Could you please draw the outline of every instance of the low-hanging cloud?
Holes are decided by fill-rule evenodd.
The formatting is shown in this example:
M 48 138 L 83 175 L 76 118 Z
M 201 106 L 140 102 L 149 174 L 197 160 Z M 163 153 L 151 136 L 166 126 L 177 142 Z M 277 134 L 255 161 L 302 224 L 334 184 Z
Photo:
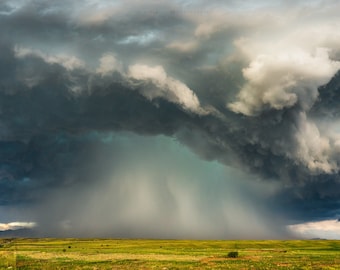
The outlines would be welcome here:
M 6 1 L 0 5 L 0 144 L 0 201 L 3 206 L 37 205 L 44 201 L 57 212 L 66 206 L 57 199 L 64 190 L 68 197 L 77 189 L 79 193 L 72 212 L 63 216 L 59 213 L 55 222 L 66 231 L 77 223 L 81 224 L 86 214 L 80 207 L 82 201 L 90 197 L 88 186 L 105 194 L 105 188 L 95 188 L 95 183 L 113 183 L 112 193 L 119 199 L 120 193 L 116 190 L 133 188 L 134 205 L 140 204 L 152 220 L 164 210 L 171 216 L 171 205 L 181 205 L 172 216 L 179 222 L 181 216 L 196 212 L 195 194 L 189 196 L 188 202 L 178 187 L 171 192 L 140 174 L 141 183 L 129 183 L 128 177 L 106 177 L 111 173 L 109 164 L 117 170 L 125 152 L 133 153 L 134 149 L 123 150 L 109 137 L 120 132 L 129 132 L 143 136 L 163 135 L 173 138 L 193 151 L 200 158 L 241 169 L 260 178 L 268 187 L 275 184 L 275 193 L 265 189 L 272 204 L 268 212 L 280 212 L 289 222 L 336 217 L 339 213 L 339 169 L 340 137 L 336 123 L 339 115 L 337 97 L 339 92 L 340 40 L 337 29 L 340 25 L 336 11 L 340 10 L 339 4 L 333 1 L 287 4 L 276 2 L 269 7 L 265 2 L 259 4 L 213 1 L 208 4 L 198 1 L 163 1 L 118 1 L 114 3 L 90 1 L 69 5 L 68 1 Z M 128 206 L 128 200 L 121 198 L 116 203 L 124 203 L 116 224 L 111 218 L 109 223 L 122 228 L 134 222 L 138 211 Z M 161 211 L 144 198 L 155 196 L 153 201 L 164 202 L 161 198 L 168 198 L 168 203 L 160 204 Z M 36 217 L 41 223 L 48 211 L 43 207 L 35 207 L 38 213 Z M 131 225 L 131 235 L 136 235 L 142 231 Z M 191 222 L 185 217 L 181 229 Z M 105 214 L 109 211 L 107 202 L 103 202 Z M 193 218 L 202 223 L 203 218 L 193 214 Z M 71 213 L 81 213 L 71 221 Z M 205 231 L 201 225 L 196 234 Z M 151 224 L 146 222 L 142 227 L 146 229 Z M 218 206 L 215 212 L 223 215 Z M 86 234 L 86 226 L 81 230 Z
M 0 223 L 0 231 L 15 230 L 17 230 L 26 228 L 30 229 L 35 227 L 36 225 L 36 223 L 34 222 L 11 222 L 9 223 Z

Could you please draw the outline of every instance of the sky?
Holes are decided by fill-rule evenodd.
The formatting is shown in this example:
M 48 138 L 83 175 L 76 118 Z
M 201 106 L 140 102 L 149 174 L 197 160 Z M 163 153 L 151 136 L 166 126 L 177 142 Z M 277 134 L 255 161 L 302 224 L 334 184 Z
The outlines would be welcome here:
M 78 237 L 235 239 L 340 238 L 340 105 L 340 25 L 338 1 L 241 1 L 161 0 L 115 0 L 52 1 L 46 0 L 2 0 L 0 4 L 0 231 L 30 228 L 39 236 Z

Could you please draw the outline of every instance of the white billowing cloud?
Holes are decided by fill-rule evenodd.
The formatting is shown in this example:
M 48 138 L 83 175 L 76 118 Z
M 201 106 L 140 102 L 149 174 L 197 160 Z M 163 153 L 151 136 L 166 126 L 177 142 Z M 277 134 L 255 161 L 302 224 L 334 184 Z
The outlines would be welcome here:
M 235 55 L 240 55 L 245 66 L 242 70 L 245 81 L 234 103 L 227 104 L 229 108 L 235 112 L 250 116 L 259 114 L 267 109 L 280 109 L 287 108 L 299 103 L 303 110 L 308 110 L 316 100 L 318 93 L 318 87 L 328 82 L 340 67 L 339 56 L 340 35 L 337 30 L 340 26 L 337 14 L 340 7 L 337 3 L 331 1 L 326 5 L 317 2 L 293 6 L 280 6 L 270 9 L 260 9 L 256 14 L 250 13 L 246 16 L 247 12 L 240 12 L 240 23 L 234 25 L 234 29 L 237 34 L 233 40 L 236 51 Z M 230 28 L 234 24 L 228 24 Z
M 318 95 L 318 87 L 328 81 L 340 67 L 340 62 L 331 60 L 329 56 L 329 50 L 325 48 L 317 48 L 313 54 L 298 48 L 287 49 L 265 53 L 260 53 L 254 56 L 248 67 L 243 69 L 243 75 L 246 81 L 245 85 L 241 89 L 235 102 L 229 104 L 228 107 L 235 112 L 244 114 L 249 116 L 258 114 L 267 108 L 280 110 L 284 108 L 288 108 L 293 106 L 299 102 L 302 107 L 306 110 L 314 103 Z
M 27 229 L 31 229 L 37 226 L 38 225 L 34 222 L 12 222 L 8 223 L 0 223 L 0 231 L 15 230 L 29 228 Z
M 112 73 L 116 71 L 121 72 L 122 70 L 122 65 L 116 58 L 113 54 L 106 53 L 108 54 L 104 54 L 100 59 L 100 64 L 96 71 L 98 73 L 103 76 L 108 75 L 112 75 Z
M 38 50 L 35 50 L 28 48 L 16 46 L 15 49 L 15 56 L 18 58 L 24 58 L 28 56 L 36 56 L 43 59 L 46 63 L 53 64 L 58 64 L 62 66 L 69 71 L 72 70 L 85 67 L 85 63 L 80 59 L 75 56 L 71 55 L 64 54 L 54 55 L 46 54 Z
M 336 239 L 340 239 L 340 222 L 337 220 L 324 220 L 322 221 L 312 222 L 290 225 L 288 227 L 289 230 L 301 237 L 308 238 L 319 238 Z
M 247 63 L 242 70 L 244 81 L 237 96 L 235 101 L 228 104 L 228 108 L 235 112 L 249 116 L 259 115 L 263 112 L 270 109 L 279 110 L 296 106 L 301 111 L 297 115 L 295 126 L 293 131 L 294 148 L 283 147 L 279 152 L 284 152 L 287 157 L 304 166 L 313 174 L 318 173 L 333 173 L 339 170 L 337 157 L 340 149 L 335 147 L 335 139 L 330 137 L 326 131 L 320 129 L 317 123 L 307 117 L 307 113 L 318 98 L 318 88 L 329 81 L 340 68 L 340 61 L 334 56 L 339 52 L 337 44 L 340 40 L 340 36 L 334 35 L 330 37 L 330 33 L 336 29 L 332 27 L 318 27 L 314 28 L 312 23 L 307 26 L 296 24 L 296 30 L 287 31 L 282 26 L 279 37 L 274 33 L 269 40 L 268 35 L 271 31 L 253 36 L 241 38 L 234 42 L 239 54 L 234 54 Z M 328 29 L 327 36 L 321 29 Z
M 158 97 L 162 97 L 171 102 L 176 103 L 180 105 L 185 109 L 192 112 L 199 113 L 204 113 L 204 110 L 200 107 L 200 103 L 197 97 L 194 92 L 183 83 L 167 75 L 163 67 L 158 65 L 156 66 L 150 66 L 142 64 L 136 64 L 129 67 L 127 77 L 133 79 L 143 83 L 152 83 L 143 88 L 142 93 L 144 96 L 151 100 Z
M 295 134 L 295 138 L 297 143 L 294 153 L 296 160 L 300 160 L 311 172 L 333 173 L 339 170 L 337 160 L 333 158 L 333 152 L 336 151 L 339 153 L 339 148 L 335 147 L 330 137 L 324 136 L 320 133 L 319 129 L 315 123 L 308 120 L 305 113 L 300 113 L 299 123 Z
M 334 146 L 334 140 L 314 123 L 312 119 L 308 119 L 306 113 L 318 98 L 318 87 L 328 82 L 340 67 L 340 62 L 332 58 L 332 54 L 338 50 L 330 45 L 336 44 L 333 37 L 330 43 L 325 36 L 316 38 L 313 42 L 311 35 L 316 35 L 315 30 L 307 28 L 305 34 L 299 29 L 279 38 L 268 39 L 255 37 L 243 38 L 236 41 L 235 45 L 242 56 L 250 62 L 242 71 L 245 81 L 238 94 L 236 101 L 227 105 L 232 111 L 249 116 L 256 116 L 269 109 L 282 110 L 296 105 L 301 109 L 297 117 L 296 127 L 293 131 L 294 148 L 286 148 L 282 150 L 288 158 L 292 159 L 306 167 L 312 173 L 333 173 L 339 170 L 338 163 L 336 157 L 339 149 Z M 322 44 L 329 47 L 317 47 Z M 302 36 L 307 41 L 302 40 Z

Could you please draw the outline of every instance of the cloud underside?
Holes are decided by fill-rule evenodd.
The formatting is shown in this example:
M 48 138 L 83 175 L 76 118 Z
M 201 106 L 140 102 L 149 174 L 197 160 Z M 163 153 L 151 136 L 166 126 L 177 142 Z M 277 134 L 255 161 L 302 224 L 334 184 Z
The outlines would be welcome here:
M 308 220 L 337 217 L 339 209 L 340 131 L 338 126 L 339 108 L 337 100 L 340 84 L 338 72 L 340 65 L 339 4 L 333 1 L 308 3 L 300 0 L 294 4 L 252 5 L 247 2 L 243 8 L 231 1 L 226 4 L 216 0 L 207 5 L 201 1 L 145 1 L 141 3 L 131 0 L 112 3 L 85 0 L 82 4 L 71 4 L 67 1 L 4 1 L 0 6 L 0 112 L 0 203 L 4 206 L 48 202 L 48 195 L 60 190 L 76 187 L 80 190 L 95 181 L 106 178 L 108 158 L 115 168 L 121 159 L 119 153 L 133 153 L 134 149 L 121 150 L 110 137 L 120 132 L 129 132 L 143 136 L 163 135 L 174 138 L 202 159 L 241 169 L 260 178 L 269 185 L 279 183 L 274 193 L 267 197 L 273 204 L 273 211 L 280 211 L 292 219 Z

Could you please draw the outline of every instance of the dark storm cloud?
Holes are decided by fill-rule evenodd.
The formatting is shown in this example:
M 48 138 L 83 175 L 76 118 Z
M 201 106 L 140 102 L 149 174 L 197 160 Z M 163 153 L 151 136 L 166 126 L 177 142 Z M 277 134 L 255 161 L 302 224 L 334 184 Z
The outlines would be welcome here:
M 142 4 L 137 1 L 127 1 L 111 4 L 104 1 L 85 1 L 78 5 L 65 1 L 5 1 L 0 7 L 1 40 L 0 53 L 0 167 L 1 205 L 43 201 L 53 189 L 84 186 L 105 171 L 103 161 L 109 159 L 115 164 L 119 163 L 118 145 L 108 147 L 105 138 L 109 132 L 128 131 L 143 135 L 165 135 L 174 137 L 204 159 L 215 160 L 256 174 L 269 181 L 278 181 L 281 188 L 272 199 L 275 210 L 286 207 L 286 213 L 303 220 L 334 216 L 339 210 L 339 166 L 340 139 L 332 127 L 321 129 L 330 115 L 337 120 L 338 75 L 326 84 L 340 67 L 337 57 L 340 38 L 332 35 L 340 22 L 333 16 L 325 16 L 340 8 L 337 3 L 330 2 L 324 8 L 314 3 L 304 9 L 307 15 L 299 16 L 302 9 L 298 4 L 292 8 L 278 5 L 267 8 L 265 3 L 238 10 L 234 1 L 227 4 L 217 1 L 209 6 L 199 1 L 160 2 L 146 1 Z
M 340 72 L 337 72 L 334 77 L 330 80 L 330 82 L 323 86 L 319 88 L 320 94 L 318 99 L 316 102 L 313 107 L 310 113 L 316 117 L 321 116 L 326 116 L 331 118 L 332 119 L 337 118 L 339 115 L 339 108 L 337 105 L 337 103 L 340 97 Z

